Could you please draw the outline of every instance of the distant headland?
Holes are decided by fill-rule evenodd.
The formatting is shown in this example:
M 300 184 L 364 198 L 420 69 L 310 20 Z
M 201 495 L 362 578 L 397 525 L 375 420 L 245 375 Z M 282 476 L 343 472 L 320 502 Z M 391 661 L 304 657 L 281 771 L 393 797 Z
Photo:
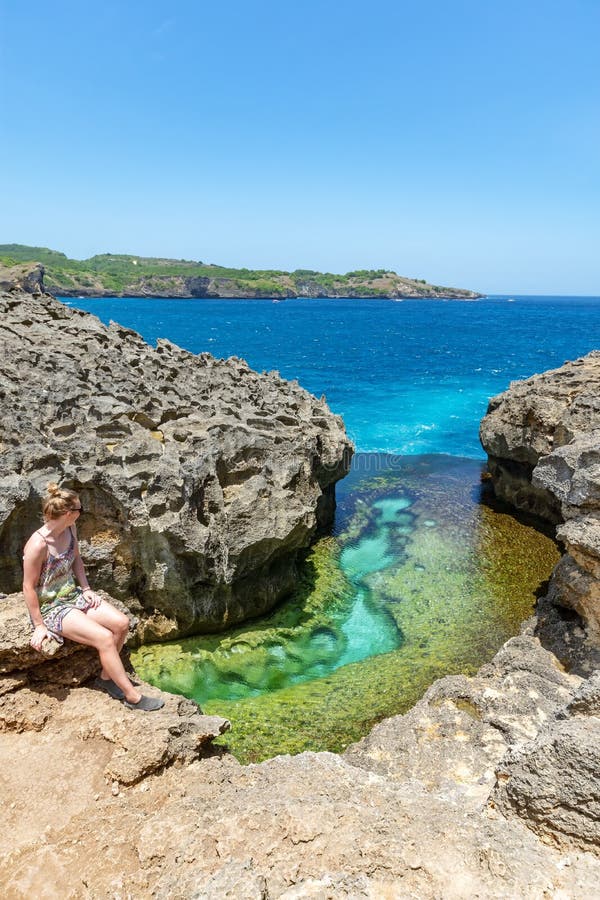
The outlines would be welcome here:
M 27 284 L 38 284 L 39 288 L 55 295 L 71 297 L 90 296 L 213 298 L 259 298 L 280 299 L 300 297 L 389 298 L 477 299 L 483 295 L 470 290 L 430 284 L 424 279 L 407 278 L 389 270 L 355 270 L 342 275 L 300 269 L 293 271 L 236 269 L 203 262 L 105 253 L 83 260 L 70 259 L 63 253 L 49 249 L 18 244 L 0 244 L 0 283 L 21 281 L 27 291 Z

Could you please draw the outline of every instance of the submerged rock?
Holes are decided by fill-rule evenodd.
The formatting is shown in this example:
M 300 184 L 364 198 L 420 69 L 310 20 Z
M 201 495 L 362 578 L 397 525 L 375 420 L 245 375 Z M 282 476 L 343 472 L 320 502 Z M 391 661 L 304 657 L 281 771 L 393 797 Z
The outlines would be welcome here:
M 141 617 L 140 639 L 149 640 L 223 628 L 269 609 L 295 585 L 297 560 L 317 532 L 331 523 L 335 505 L 335 482 L 347 472 L 353 450 L 340 417 L 331 414 L 324 398 L 317 400 L 294 382 L 283 381 L 276 372 L 258 375 L 241 359 L 218 360 L 207 354 L 194 355 L 162 339 L 152 349 L 137 333 L 112 323 L 108 328 L 90 314 L 69 308 L 47 295 L 36 297 L 15 291 L 1 295 L 0 411 L 3 425 L 0 464 L 0 583 L 6 592 L 20 589 L 22 544 L 39 523 L 39 502 L 48 481 L 58 481 L 79 491 L 85 511 L 78 526 L 82 553 L 93 584 L 135 605 Z

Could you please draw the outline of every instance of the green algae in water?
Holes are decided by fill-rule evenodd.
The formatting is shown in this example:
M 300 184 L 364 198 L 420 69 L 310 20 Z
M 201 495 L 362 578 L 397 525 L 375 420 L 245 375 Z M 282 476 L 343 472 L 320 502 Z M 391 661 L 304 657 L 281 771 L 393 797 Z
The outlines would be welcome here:
M 399 645 L 401 636 L 394 619 L 359 592 L 347 578 L 339 561 L 339 543 L 331 537 L 320 540 L 311 552 L 304 568 L 303 582 L 293 601 L 282 605 L 270 615 L 223 634 L 198 636 L 167 644 L 143 646 L 135 654 L 135 665 L 140 674 L 167 690 L 193 697 L 204 706 L 209 700 L 230 701 L 259 695 L 323 676 L 345 664 L 393 649 Z
M 296 596 L 266 617 L 222 635 L 196 637 L 170 644 L 141 647 L 133 656 L 139 674 L 164 689 L 195 697 L 207 713 L 219 713 L 232 719 L 233 731 L 223 740 L 241 761 L 256 761 L 283 752 L 295 753 L 306 749 L 339 751 L 366 733 L 381 718 L 406 711 L 436 678 L 455 672 L 474 673 L 532 612 L 537 590 L 560 556 L 554 542 L 533 528 L 480 502 L 480 462 L 449 457 L 393 458 L 393 465 L 385 468 L 379 455 L 360 455 L 360 465 L 339 486 L 335 536 L 319 541 L 309 555 Z

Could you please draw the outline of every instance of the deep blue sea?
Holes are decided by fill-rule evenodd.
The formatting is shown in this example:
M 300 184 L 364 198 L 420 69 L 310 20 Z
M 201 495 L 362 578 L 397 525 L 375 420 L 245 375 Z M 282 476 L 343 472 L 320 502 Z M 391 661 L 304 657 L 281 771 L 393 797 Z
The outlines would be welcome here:
M 193 352 L 209 351 L 217 357 L 240 356 L 258 371 L 275 369 L 317 395 L 325 394 L 332 410 L 342 415 L 358 450 L 401 454 L 444 453 L 475 458 L 484 456 L 478 440 L 478 426 L 490 397 L 506 389 L 512 380 L 521 379 L 600 348 L 600 297 L 553 297 L 509 295 L 491 297 L 477 301 L 316 299 L 312 300 L 210 300 L 95 298 L 63 299 L 68 304 L 94 313 L 107 323 L 112 319 L 139 332 L 150 343 L 163 336 Z

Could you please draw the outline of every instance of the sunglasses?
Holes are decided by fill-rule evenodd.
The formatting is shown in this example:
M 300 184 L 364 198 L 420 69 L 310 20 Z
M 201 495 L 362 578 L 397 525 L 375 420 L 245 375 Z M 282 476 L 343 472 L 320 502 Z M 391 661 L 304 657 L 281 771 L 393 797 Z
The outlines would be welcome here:
M 82 505 L 78 506 L 80 507 L 73 507 L 68 511 L 72 512 L 76 512 L 83 513 L 84 511 L 84 509 Z

